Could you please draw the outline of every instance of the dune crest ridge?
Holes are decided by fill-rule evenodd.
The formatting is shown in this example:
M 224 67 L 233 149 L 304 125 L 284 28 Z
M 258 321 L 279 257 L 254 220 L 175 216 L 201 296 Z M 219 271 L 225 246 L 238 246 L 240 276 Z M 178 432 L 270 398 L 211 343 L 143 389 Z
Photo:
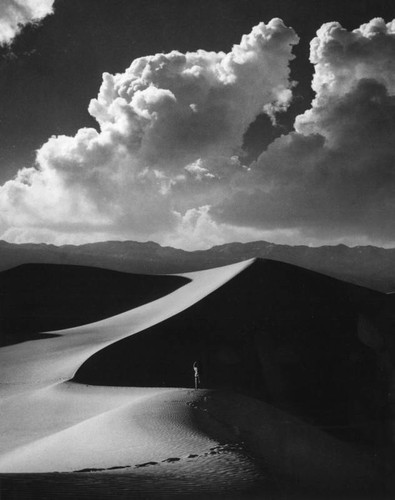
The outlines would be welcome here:
M 128 336 L 141 331 L 174 315 L 198 301 L 225 283 L 253 263 L 254 259 L 248 261 L 210 270 L 185 274 L 192 281 L 179 289 L 157 300 L 112 317 L 89 324 L 49 333 L 56 333 L 57 338 L 27 342 L 19 345 L 7 346 L 0 350 L 0 378 L 2 384 L 7 383 L 17 384 L 22 383 L 53 383 L 71 379 L 76 371 L 83 362 L 96 352 L 113 343 Z

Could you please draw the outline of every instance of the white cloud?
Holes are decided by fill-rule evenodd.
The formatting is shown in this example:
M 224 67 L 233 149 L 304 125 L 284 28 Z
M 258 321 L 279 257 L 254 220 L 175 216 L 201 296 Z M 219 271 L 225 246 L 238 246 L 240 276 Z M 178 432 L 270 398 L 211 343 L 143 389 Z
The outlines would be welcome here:
M 274 141 L 253 166 L 247 175 L 238 175 L 238 181 L 226 200 L 215 208 L 215 218 L 226 223 L 257 228 L 292 229 L 307 241 L 322 242 L 374 243 L 387 244 L 395 242 L 395 123 L 395 22 L 386 24 L 380 19 L 375 19 L 350 33 L 337 23 L 328 23 L 321 27 L 311 45 L 311 60 L 315 66 L 313 85 L 316 95 L 311 108 L 295 119 L 295 131 Z
M 162 242 L 164 245 L 168 245 L 189 250 L 204 249 L 227 242 L 243 242 L 263 240 L 272 241 L 276 241 L 279 243 L 287 243 L 290 241 L 297 241 L 298 235 L 295 231 L 289 230 L 265 230 L 220 223 L 216 222 L 210 215 L 210 206 L 206 205 L 195 209 L 188 209 L 184 215 L 178 214 L 178 219 L 177 231 L 171 234 L 164 235 Z
M 311 60 L 314 65 L 313 88 L 316 94 L 310 109 L 296 118 L 294 131 L 275 140 L 253 165 L 242 165 L 240 153 L 244 134 L 255 117 L 263 111 L 272 117 L 290 104 L 292 84 L 289 73 L 292 46 L 298 37 L 278 19 L 258 26 L 228 53 L 207 52 L 158 54 L 138 59 L 122 74 L 105 74 L 98 97 L 90 102 L 89 111 L 99 124 L 99 129 L 82 129 L 73 137 L 52 137 L 38 150 L 36 167 L 21 170 L 16 178 L 0 187 L 0 229 L 9 241 L 41 240 L 59 243 L 92 241 L 100 239 L 153 239 L 162 243 L 189 248 L 200 248 L 235 240 L 269 239 L 284 243 L 379 243 L 388 245 L 395 242 L 395 92 L 395 24 L 376 19 L 349 33 L 337 23 L 323 24 L 311 44 Z
M 45 17 L 53 12 L 53 6 L 54 0 L 1 0 L 0 5 L 0 45 L 10 44 L 19 33 L 23 26 L 32 23 L 36 23 L 40 21 Z
M 172 234 L 175 238 L 185 230 L 187 220 L 194 211 L 204 214 L 202 207 L 222 199 L 236 172 L 245 170 L 236 156 L 241 147 L 244 133 L 258 114 L 264 111 L 271 115 L 288 107 L 292 96 L 289 69 L 292 47 L 299 40 L 293 30 L 284 26 L 281 20 L 275 19 L 266 24 L 260 23 L 228 53 L 199 51 L 183 54 L 176 51 L 139 58 L 122 74 L 104 74 L 99 96 L 90 102 L 89 111 L 99 124 L 99 131 L 89 127 L 79 130 L 75 137 L 60 136 L 49 139 L 38 152 L 36 167 L 22 170 L 15 179 L 0 187 L 0 210 L 5 237 L 16 239 L 36 231 L 46 235 L 46 240 L 57 241 L 66 235 L 74 242 L 80 233 L 137 239 L 151 238 L 162 242 Z

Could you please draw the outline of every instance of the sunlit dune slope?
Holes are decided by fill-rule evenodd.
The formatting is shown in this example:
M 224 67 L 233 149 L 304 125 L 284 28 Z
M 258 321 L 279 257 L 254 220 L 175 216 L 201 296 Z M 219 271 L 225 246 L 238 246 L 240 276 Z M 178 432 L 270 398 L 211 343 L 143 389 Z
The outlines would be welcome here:
M 31 418 L 37 418 L 41 414 L 50 427 L 46 432 L 36 424 L 35 438 L 23 441 L 19 435 L 19 446 L 7 450 L 7 441 L 0 457 L 0 472 L 91 471 L 104 471 L 132 475 L 136 480 L 129 482 L 131 493 L 188 493 L 235 495 L 243 499 L 242 492 L 250 489 L 278 500 L 286 493 L 295 494 L 302 491 L 305 498 L 321 498 L 321 494 L 374 494 L 385 489 L 375 459 L 276 409 L 255 399 L 220 391 L 181 389 L 148 389 L 88 387 L 75 384 L 62 384 L 31 395 Z M 62 410 L 63 426 L 56 429 L 48 416 L 48 409 L 52 417 L 55 411 Z M 150 476 L 153 485 L 147 487 L 141 480 Z M 8 401 L 8 408 L 16 405 L 17 401 Z M 92 406 L 96 407 L 96 414 L 89 415 Z M 78 409 L 69 406 L 78 404 Z
M 261 399 L 339 434 L 345 431 L 352 434 L 350 429 L 365 433 L 368 439 L 380 439 L 382 411 L 387 405 L 387 381 L 383 379 L 376 350 L 361 339 L 359 332 L 361 318 L 376 316 L 382 295 L 319 274 L 279 262 L 257 260 L 213 292 L 166 320 L 96 353 L 81 366 L 73 380 L 83 383 L 106 385 L 184 387 L 193 384 L 192 363 L 198 359 L 201 369 L 202 387 L 234 390 Z
M 42 339 L 4 347 L 0 351 L 0 380 L 4 383 L 20 384 L 33 383 L 51 383 L 72 378 L 82 363 L 96 352 L 119 340 L 155 325 L 189 307 L 222 285 L 252 263 L 248 261 L 220 268 L 195 273 L 192 273 L 188 279 L 182 278 L 185 285 L 161 298 L 112 317 L 82 326 L 51 332 L 57 334 L 55 338 Z
M 112 316 L 154 300 L 171 292 L 187 283 L 188 279 L 177 276 L 150 276 L 124 273 L 89 267 L 45 264 L 26 264 L 0 273 L 0 345 L 11 344 L 31 339 L 39 332 L 62 329 L 89 323 Z

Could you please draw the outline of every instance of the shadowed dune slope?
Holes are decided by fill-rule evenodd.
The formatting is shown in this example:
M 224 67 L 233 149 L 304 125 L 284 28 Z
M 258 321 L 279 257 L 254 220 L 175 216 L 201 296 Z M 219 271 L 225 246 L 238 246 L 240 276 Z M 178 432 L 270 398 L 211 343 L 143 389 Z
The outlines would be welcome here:
M 187 278 L 176 276 L 161 276 L 130 274 L 90 267 L 46 264 L 26 264 L 0 273 L 0 346 L 43 337 L 38 332 L 68 328 L 97 321 L 126 311 L 157 299 L 168 294 L 189 282 Z
M 228 282 L 192 306 L 160 323 L 97 352 L 81 366 L 73 379 L 78 382 L 102 385 L 186 387 L 193 386 L 193 361 L 199 360 L 202 387 L 234 390 L 258 398 L 339 434 L 346 428 L 349 437 L 351 432 L 362 432 L 370 439 L 381 439 L 378 435 L 387 404 L 388 382 L 382 374 L 379 360 L 374 349 L 359 339 L 358 327 L 361 314 L 374 318 L 378 313 L 383 295 L 290 265 L 273 261 L 257 260 Z

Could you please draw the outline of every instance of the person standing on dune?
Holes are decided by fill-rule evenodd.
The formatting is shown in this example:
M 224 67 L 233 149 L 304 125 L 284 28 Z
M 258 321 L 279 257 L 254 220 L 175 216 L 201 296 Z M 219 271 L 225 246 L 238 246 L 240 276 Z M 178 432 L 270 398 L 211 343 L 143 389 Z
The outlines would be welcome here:
M 193 364 L 194 375 L 195 383 L 195 389 L 197 389 L 200 383 L 200 378 L 198 368 L 198 364 L 196 360 Z

